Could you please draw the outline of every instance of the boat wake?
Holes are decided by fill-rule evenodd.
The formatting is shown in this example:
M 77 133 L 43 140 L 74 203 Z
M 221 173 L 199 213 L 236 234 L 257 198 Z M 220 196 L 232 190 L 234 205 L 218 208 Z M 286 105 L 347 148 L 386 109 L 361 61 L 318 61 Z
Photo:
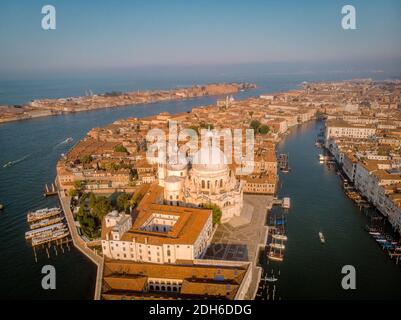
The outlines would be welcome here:
M 3 164 L 3 168 L 5 168 L 13 166 L 27 159 L 30 155 L 31 154 L 28 154 L 21 158 L 16 160 L 7 162 L 8 163 Z
M 70 144 L 73 140 L 73 138 L 72 137 L 68 137 L 68 138 L 62 141 L 54 146 L 53 149 L 55 149 L 63 145 Z

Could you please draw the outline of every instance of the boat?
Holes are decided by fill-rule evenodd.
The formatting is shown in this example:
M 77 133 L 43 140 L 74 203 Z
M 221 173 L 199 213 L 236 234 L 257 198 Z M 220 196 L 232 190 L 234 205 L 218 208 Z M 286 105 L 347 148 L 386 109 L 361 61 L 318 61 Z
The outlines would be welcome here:
M 11 161 L 8 162 L 3 165 L 3 168 L 5 168 L 13 165 L 13 162 Z
M 62 230 L 66 229 L 65 224 L 63 223 L 58 223 L 49 226 L 43 227 L 28 231 L 25 234 L 25 239 L 29 240 L 30 239 L 40 236 L 49 236 L 54 232 L 58 230 Z
M 274 242 L 269 245 L 273 248 L 284 250 L 285 249 L 285 245 L 284 244 L 276 243 L 275 244 Z
M 268 256 L 269 259 L 273 261 L 277 261 L 282 262 L 283 260 L 283 255 L 281 254 L 269 253 Z
M 42 235 L 32 238 L 32 246 L 36 246 L 41 244 L 57 240 L 67 237 L 69 235 L 69 231 L 66 229 L 61 229 L 63 230 L 58 230 L 53 233 L 49 235 Z
M 289 209 L 291 205 L 290 202 L 290 198 L 288 197 L 284 197 L 283 200 L 283 205 L 282 203 L 283 208 L 288 209 Z
M 37 210 L 33 212 L 28 212 L 27 217 L 28 224 L 29 223 L 36 222 L 36 221 L 44 219 L 57 215 L 61 213 L 61 209 L 59 207 L 55 207 L 53 208 L 46 208 Z
M 287 236 L 283 235 L 275 234 L 272 236 L 273 239 L 286 241 L 287 240 L 288 240 Z
M 273 276 L 269 277 L 267 277 L 264 279 L 268 282 L 275 282 L 279 279 L 277 278 L 276 278 Z
M 378 232 L 369 232 L 370 235 L 375 236 L 379 236 L 382 234 Z
M 322 232 L 319 232 L 319 237 L 322 244 L 326 243 L 325 242 L 325 238 Z
M 70 143 L 74 140 L 72 139 L 74 138 L 70 137 L 66 139 L 65 142 L 66 143 Z
M 40 220 L 37 222 L 31 224 L 30 227 L 31 230 L 36 229 L 47 226 L 53 225 L 62 221 L 64 219 L 61 217 L 57 217 L 53 218 L 49 218 L 41 220 Z
M 4 205 L 0 203 L 0 210 L 3 210 L 4 209 Z

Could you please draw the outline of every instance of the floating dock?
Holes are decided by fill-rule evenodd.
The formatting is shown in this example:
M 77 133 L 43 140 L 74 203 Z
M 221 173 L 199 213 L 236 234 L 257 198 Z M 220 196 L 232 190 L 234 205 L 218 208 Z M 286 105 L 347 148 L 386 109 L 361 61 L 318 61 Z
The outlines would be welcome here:
M 58 193 L 58 191 L 55 185 L 53 184 L 55 183 L 52 183 L 50 189 L 46 183 L 44 190 L 44 195 L 45 197 L 57 195 Z
M 69 231 L 67 225 L 63 221 L 62 210 L 58 207 L 50 208 L 40 209 L 33 212 L 28 212 L 27 216 L 27 220 L 29 224 L 30 230 L 25 233 L 25 239 L 30 241 L 33 248 L 37 246 L 42 245 L 48 243 L 50 248 L 50 243 L 54 241 L 57 243 L 57 241 L 65 238 L 69 235 Z M 50 256 L 48 249 L 46 248 L 47 255 Z M 36 251 L 34 249 L 35 259 L 37 259 L 36 255 Z M 55 249 L 56 255 L 57 253 L 57 249 Z
M 60 214 L 61 213 L 61 209 L 58 207 L 54 207 L 56 208 L 50 208 L 40 209 L 33 212 L 28 212 L 27 217 L 27 219 L 28 223 L 32 223 L 37 221 L 55 216 Z

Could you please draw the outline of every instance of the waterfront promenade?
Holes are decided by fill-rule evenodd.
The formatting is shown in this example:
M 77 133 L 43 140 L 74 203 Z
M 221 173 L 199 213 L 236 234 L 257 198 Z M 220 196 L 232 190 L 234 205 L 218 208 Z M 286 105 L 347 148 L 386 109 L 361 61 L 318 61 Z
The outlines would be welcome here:
M 93 262 L 97 267 L 96 284 L 94 296 L 94 300 L 99 300 L 101 296 L 102 278 L 103 272 L 104 258 L 96 254 L 93 250 L 88 247 L 88 243 L 82 240 L 82 239 L 78 233 L 73 215 L 70 206 L 71 201 L 71 197 L 68 197 L 62 194 L 64 192 L 58 191 L 59 200 L 66 218 L 69 229 L 73 242 L 74 246 L 83 254 Z

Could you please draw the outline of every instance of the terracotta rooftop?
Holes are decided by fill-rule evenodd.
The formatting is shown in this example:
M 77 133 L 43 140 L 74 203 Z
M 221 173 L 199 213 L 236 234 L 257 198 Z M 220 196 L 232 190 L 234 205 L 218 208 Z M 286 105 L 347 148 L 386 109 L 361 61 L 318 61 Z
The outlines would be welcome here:
M 152 245 L 173 244 L 194 244 L 203 228 L 212 214 L 211 210 L 207 209 L 183 207 L 160 204 L 157 203 L 163 192 L 163 188 L 154 183 L 149 188 L 140 202 L 136 210 L 136 215 L 134 219 L 132 228 L 122 236 L 122 241 L 131 241 L 134 239 L 138 242 Z M 167 232 L 156 232 L 141 230 L 142 225 L 154 214 L 161 214 L 178 217 L 177 221 L 171 229 Z M 102 231 L 102 239 L 105 239 L 111 228 L 106 228 L 103 222 Z

